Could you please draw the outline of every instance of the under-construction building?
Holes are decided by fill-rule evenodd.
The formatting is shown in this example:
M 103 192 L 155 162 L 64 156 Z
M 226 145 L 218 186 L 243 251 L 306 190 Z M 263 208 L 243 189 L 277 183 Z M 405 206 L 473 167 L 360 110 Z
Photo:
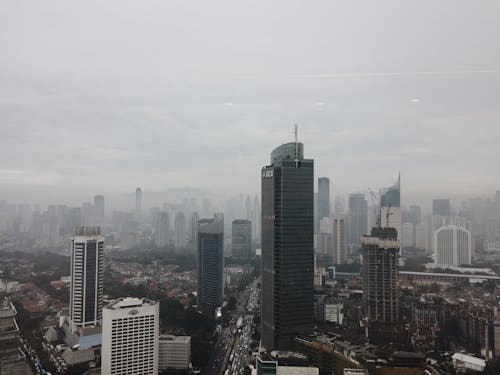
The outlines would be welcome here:
M 28 373 L 28 369 L 25 355 L 20 348 L 20 331 L 15 318 L 17 311 L 13 304 L 6 297 L 0 304 L 0 375 L 6 374 L 11 375 L 24 375 Z
M 362 269 L 365 315 L 369 323 L 377 323 L 395 325 L 399 322 L 399 298 L 398 269 L 400 241 L 397 238 L 397 231 L 393 228 L 388 228 L 374 227 L 369 236 L 362 236 L 362 250 L 363 262 Z

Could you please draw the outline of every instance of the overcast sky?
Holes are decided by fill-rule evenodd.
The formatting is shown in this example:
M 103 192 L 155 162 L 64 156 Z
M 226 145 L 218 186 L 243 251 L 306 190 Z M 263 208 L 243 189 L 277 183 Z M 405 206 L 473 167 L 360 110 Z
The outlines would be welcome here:
M 159 191 L 174 187 L 190 186 L 219 191 L 254 193 L 260 190 L 260 168 L 268 162 L 271 149 L 293 139 L 293 123 L 299 124 L 299 138 L 305 145 L 305 156 L 315 159 L 317 176 L 330 176 L 334 195 L 391 185 L 401 170 L 403 195 L 493 194 L 500 186 L 500 0 L 440 0 L 292 1 L 96 0 L 74 1 L 5 0 L 0 2 L 0 199 L 16 200 L 18 191 L 39 195 L 51 190 L 61 197 L 72 192 L 113 194 L 133 191 L 139 185 L 146 191 Z

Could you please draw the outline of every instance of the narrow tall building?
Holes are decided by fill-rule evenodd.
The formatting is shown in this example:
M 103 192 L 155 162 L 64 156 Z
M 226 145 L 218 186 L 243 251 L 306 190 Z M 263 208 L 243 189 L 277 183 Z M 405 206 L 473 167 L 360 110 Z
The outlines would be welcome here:
M 153 229 L 154 241 L 156 246 L 162 248 L 168 245 L 169 224 L 169 218 L 168 213 L 163 211 L 153 213 Z
M 376 323 L 391 325 L 395 325 L 399 320 L 399 296 L 398 275 L 400 242 L 397 238 L 397 234 L 396 229 L 376 227 L 372 229 L 371 234 L 362 237 L 362 259 L 363 297 L 366 316 L 371 324 Z
M 321 223 L 322 218 L 330 218 L 330 182 L 329 178 L 325 177 L 319 177 L 318 180 L 318 222 Z
M 350 194 L 348 198 L 348 242 L 350 246 L 356 249 L 360 247 L 361 241 L 361 236 L 366 235 L 368 231 L 367 224 L 367 217 L 368 211 L 367 202 L 365 198 L 364 194 Z
M 215 217 L 211 219 L 203 219 L 198 221 L 197 275 L 198 281 L 197 303 L 199 311 L 211 317 L 215 317 L 215 312 L 217 308 L 222 306 L 224 286 L 223 283 L 223 237 L 224 223 L 223 219 Z
M 252 255 L 251 253 L 252 249 L 252 224 L 250 220 L 234 220 L 232 223 L 232 257 L 242 259 L 250 259 Z
M 304 159 L 303 143 L 288 143 L 280 146 L 271 153 L 271 165 L 262 168 L 262 317 L 261 321 L 262 345 L 267 350 L 290 350 L 295 335 L 312 333 L 314 316 L 314 163 L 313 159 Z
M 142 216 L 142 189 L 139 187 L 136 188 L 135 199 L 135 213 L 137 218 L 141 218 Z
M 344 215 L 336 215 L 333 219 L 333 245 L 332 264 L 342 264 L 346 262 L 346 220 Z
M 101 373 L 109 375 L 120 375 L 124 374 L 131 375 L 158 375 L 159 319 L 159 304 L 155 301 L 129 297 L 115 301 L 104 308 L 103 316 Z
M 100 235 L 100 231 L 99 227 L 78 227 L 71 241 L 71 263 L 70 310 L 70 317 L 72 324 L 72 329 L 75 330 L 79 327 L 91 326 L 100 324 L 102 318 L 103 298 L 103 263 L 104 237 Z
M 175 243 L 176 247 L 183 247 L 186 245 L 187 235 L 186 224 L 186 220 L 184 212 L 180 211 L 178 211 L 175 216 Z

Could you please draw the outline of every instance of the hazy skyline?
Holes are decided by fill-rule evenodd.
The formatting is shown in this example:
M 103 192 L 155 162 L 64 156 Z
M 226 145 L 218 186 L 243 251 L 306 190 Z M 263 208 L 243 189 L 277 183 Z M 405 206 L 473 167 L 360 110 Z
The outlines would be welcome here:
M 293 124 L 299 124 L 299 140 L 305 144 L 305 157 L 315 159 L 316 175 L 330 177 L 334 195 L 391 185 L 401 170 L 403 196 L 492 195 L 500 186 L 500 48 L 497 38 L 500 33 L 500 3 L 496 1 L 356 1 L 212 1 L 208 2 L 174 1 L 43 2 L 31 1 L 2 3 L 0 16 L 0 200 L 31 195 L 44 200 L 73 196 L 129 193 L 140 185 L 147 192 L 190 186 L 218 192 L 260 192 L 260 167 L 269 164 L 269 153 L 281 143 L 293 140 Z

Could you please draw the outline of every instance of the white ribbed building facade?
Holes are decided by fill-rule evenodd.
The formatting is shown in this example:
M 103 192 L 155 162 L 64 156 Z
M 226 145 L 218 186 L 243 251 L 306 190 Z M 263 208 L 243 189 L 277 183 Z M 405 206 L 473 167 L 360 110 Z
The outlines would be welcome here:
M 81 227 L 76 229 L 76 235 L 72 238 L 71 245 L 71 270 L 70 275 L 71 279 L 70 296 L 70 317 L 74 331 L 77 327 L 91 326 L 100 324 L 102 318 L 103 298 L 103 261 L 104 237 L 100 235 L 99 227 Z
M 183 336 L 161 335 L 159 338 L 159 370 L 165 370 L 169 368 L 174 369 L 185 369 L 189 368 L 191 356 L 191 336 Z
M 472 237 L 470 231 L 463 227 L 455 225 L 447 225 L 437 229 L 434 233 L 434 251 L 435 263 L 439 265 L 457 266 L 463 264 L 471 264 L 472 256 Z
M 159 305 L 156 301 L 134 298 L 124 298 L 116 301 L 104 308 L 103 315 L 102 344 L 101 373 L 108 375 L 156 375 L 158 371 L 158 348 L 159 326 Z

